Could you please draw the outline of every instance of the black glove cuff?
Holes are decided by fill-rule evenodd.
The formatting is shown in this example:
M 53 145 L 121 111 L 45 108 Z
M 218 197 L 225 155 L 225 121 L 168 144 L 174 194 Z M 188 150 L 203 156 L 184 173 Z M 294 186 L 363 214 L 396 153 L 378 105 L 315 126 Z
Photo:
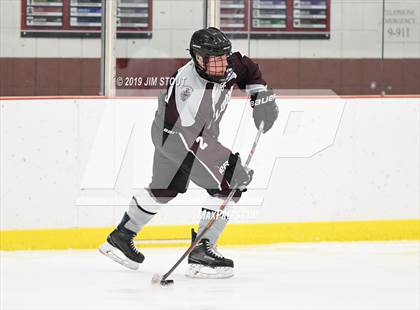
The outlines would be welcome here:
M 238 162 L 241 166 L 241 160 L 239 156 L 239 153 L 234 153 L 236 154 L 231 153 L 229 157 L 228 164 L 224 176 L 225 180 L 230 184 L 231 184 L 231 182 L 235 168 Z

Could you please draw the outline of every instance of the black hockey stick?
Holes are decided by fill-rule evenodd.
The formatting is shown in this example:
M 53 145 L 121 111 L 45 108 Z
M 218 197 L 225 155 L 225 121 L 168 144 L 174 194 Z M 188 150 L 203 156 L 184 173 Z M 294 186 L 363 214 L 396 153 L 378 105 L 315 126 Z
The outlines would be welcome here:
M 162 276 L 158 274 L 153 275 L 152 279 L 152 283 L 155 284 L 159 283 L 163 286 L 173 284 L 174 282 L 173 280 L 167 279 L 172 273 L 179 265 L 190 253 L 200 241 L 205 234 L 210 228 L 218 217 L 213 216 L 207 224 L 201 233 L 197 235 L 195 239 L 190 246 L 186 251 L 173 266 L 169 271 Z M 245 164 L 244 168 L 248 167 L 253 156 L 264 127 L 264 120 L 260 124 L 259 128 L 252 147 Z M 232 189 L 228 196 L 225 199 L 219 208 L 218 213 L 219 214 L 222 212 L 233 197 L 237 189 Z

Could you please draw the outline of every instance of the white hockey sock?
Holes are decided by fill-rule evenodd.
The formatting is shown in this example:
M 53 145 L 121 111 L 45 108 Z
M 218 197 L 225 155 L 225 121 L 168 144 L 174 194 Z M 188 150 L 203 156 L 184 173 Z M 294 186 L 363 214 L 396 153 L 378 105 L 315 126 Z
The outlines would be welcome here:
M 223 231 L 228 221 L 228 207 L 231 205 L 229 204 L 223 213 L 218 212 L 219 208 L 223 201 L 223 200 L 219 198 L 209 197 L 203 205 L 202 210 L 201 217 L 199 225 L 198 234 L 202 232 L 208 223 L 212 218 L 212 217 L 216 217 L 216 220 L 202 238 L 208 239 L 211 244 L 214 245 L 216 244 L 219 237 Z
M 219 237 L 223 231 L 228 221 L 228 219 L 225 215 L 221 214 L 219 214 L 215 211 L 202 208 L 202 217 L 200 221 L 199 226 L 198 234 L 200 234 L 206 226 L 211 219 L 211 218 L 215 216 L 216 218 L 215 222 L 213 224 L 205 234 L 202 239 L 208 239 L 211 244 L 215 245 Z
M 154 216 L 160 209 L 162 205 L 154 200 L 150 196 L 146 190 L 143 190 L 134 196 L 133 196 L 129 204 L 129 209 L 125 214 L 121 222 L 118 226 L 118 229 L 122 231 L 127 230 L 132 233 L 137 234 Z

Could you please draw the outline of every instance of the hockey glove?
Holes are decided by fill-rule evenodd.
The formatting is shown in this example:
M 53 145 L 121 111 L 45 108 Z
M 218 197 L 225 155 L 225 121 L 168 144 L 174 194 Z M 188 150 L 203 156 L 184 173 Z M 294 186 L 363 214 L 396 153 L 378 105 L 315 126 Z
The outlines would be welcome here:
M 230 155 L 227 166 L 225 167 L 224 178 L 227 182 L 229 186 L 227 187 L 223 187 L 222 190 L 216 189 L 207 189 L 207 191 L 211 196 L 215 197 L 224 198 L 228 196 L 232 189 L 236 190 L 232 198 L 232 199 L 236 204 L 241 197 L 242 193 L 247 191 L 246 187 L 252 180 L 253 175 L 254 171 L 243 166 L 238 153 Z
M 254 171 L 250 169 L 243 166 L 238 152 L 230 155 L 228 168 L 227 166 L 225 174 L 225 178 L 229 183 L 231 189 L 237 189 L 241 191 L 246 191 L 246 186 L 251 182 L 253 177 Z
M 267 132 L 272 127 L 278 116 L 278 108 L 275 99 L 275 95 L 272 89 L 267 89 L 266 91 L 262 91 L 255 93 L 251 95 L 251 100 L 250 102 L 253 109 L 253 117 L 255 125 L 258 129 L 261 122 L 264 121 L 263 133 Z

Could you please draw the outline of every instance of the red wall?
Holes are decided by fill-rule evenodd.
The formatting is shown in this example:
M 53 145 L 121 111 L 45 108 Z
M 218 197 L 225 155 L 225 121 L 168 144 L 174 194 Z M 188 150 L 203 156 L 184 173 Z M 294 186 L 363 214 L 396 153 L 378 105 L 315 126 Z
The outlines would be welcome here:
M 331 89 L 339 95 L 360 95 L 379 94 L 381 85 L 381 60 L 377 59 L 253 59 L 259 64 L 265 78 L 271 87 L 275 89 Z M 0 96 L 39 96 L 62 95 L 98 95 L 100 87 L 100 59 L 60 58 L 0 58 Z M 384 79 L 387 89 L 386 94 L 420 94 L 420 59 L 386 59 L 384 63 Z M 187 59 L 119 59 L 117 65 L 117 76 L 126 77 L 162 77 L 171 76 L 178 67 L 186 63 Z M 126 90 L 117 92 L 121 95 L 143 95 L 145 87 L 118 88 Z M 376 82 L 376 88 L 371 88 L 371 82 Z

